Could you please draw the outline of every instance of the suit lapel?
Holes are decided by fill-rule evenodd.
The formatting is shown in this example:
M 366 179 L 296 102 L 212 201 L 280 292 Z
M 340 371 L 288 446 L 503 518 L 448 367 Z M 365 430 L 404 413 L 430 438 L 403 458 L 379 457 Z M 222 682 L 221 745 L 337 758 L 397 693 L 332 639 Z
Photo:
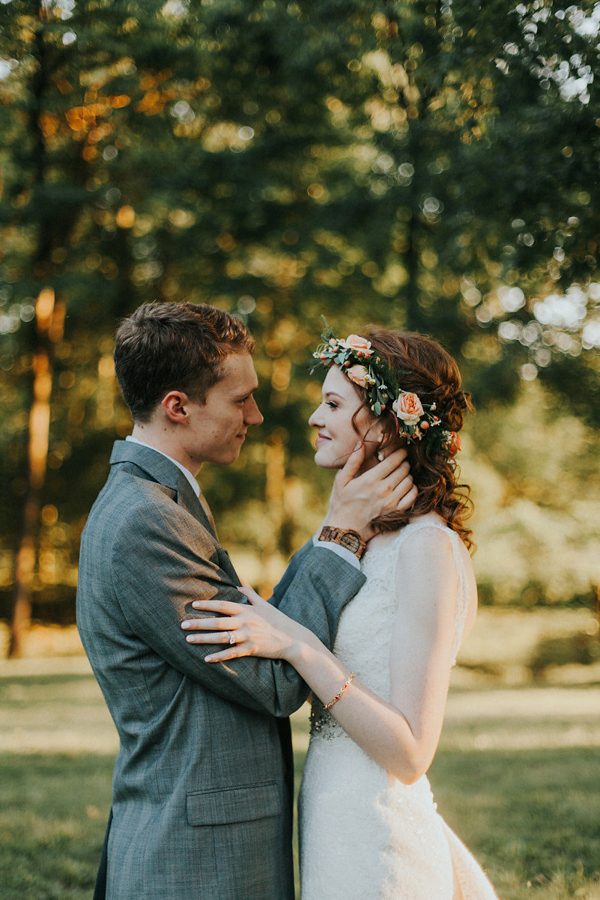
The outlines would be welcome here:
M 209 505 L 203 496 L 197 497 L 188 481 L 183 477 L 184 484 L 181 492 L 177 497 L 177 502 L 184 506 L 214 537 L 217 545 L 217 554 L 220 568 L 229 575 L 234 584 L 238 585 L 240 580 L 226 550 L 221 545 L 217 535 L 215 523 Z
M 177 503 L 182 506 L 193 516 L 217 539 L 216 531 L 213 523 L 207 514 L 201 502 L 188 481 L 182 473 L 178 472 L 179 476 L 177 494 Z
M 123 463 L 133 464 L 170 493 L 173 492 L 173 499 L 200 523 L 215 539 L 219 567 L 231 578 L 234 585 L 240 585 L 240 580 L 226 550 L 220 544 L 217 536 L 213 518 L 209 508 L 205 509 L 185 475 L 164 455 L 150 448 L 129 441 L 117 441 L 114 445 L 110 461 L 111 466 Z
M 154 481 L 174 491 L 176 502 L 187 510 L 216 540 L 216 532 L 187 478 L 166 456 L 159 452 L 131 441 L 115 441 L 110 461 L 111 466 L 122 463 L 132 463 L 147 474 Z

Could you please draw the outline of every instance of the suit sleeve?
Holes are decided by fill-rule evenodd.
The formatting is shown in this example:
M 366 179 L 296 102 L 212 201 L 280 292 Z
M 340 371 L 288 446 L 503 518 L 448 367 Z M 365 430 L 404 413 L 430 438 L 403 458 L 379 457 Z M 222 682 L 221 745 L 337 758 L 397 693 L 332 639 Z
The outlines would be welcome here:
M 224 698 L 255 710 L 282 717 L 288 716 L 305 701 L 309 690 L 293 667 L 284 661 L 249 657 L 218 664 L 206 664 L 203 659 L 214 647 L 188 644 L 179 624 L 189 614 L 199 615 L 190 605 L 196 599 L 217 599 L 246 602 L 233 580 L 209 555 L 214 548 L 198 526 L 198 542 L 181 539 L 181 523 L 173 504 L 173 510 L 157 509 L 155 515 L 138 518 L 135 524 L 135 539 L 125 521 L 114 537 L 112 562 L 113 592 L 131 631 L 175 669 Z M 296 556 L 275 591 L 276 601 L 281 610 L 310 629 L 329 647 L 333 646 L 340 612 L 364 582 L 364 575 L 328 549 L 306 545 Z
M 293 556 L 281 578 L 274 588 L 272 596 L 270 600 L 275 606 L 279 607 L 287 592 L 302 563 L 306 558 L 313 546 L 312 541 L 307 541 Z

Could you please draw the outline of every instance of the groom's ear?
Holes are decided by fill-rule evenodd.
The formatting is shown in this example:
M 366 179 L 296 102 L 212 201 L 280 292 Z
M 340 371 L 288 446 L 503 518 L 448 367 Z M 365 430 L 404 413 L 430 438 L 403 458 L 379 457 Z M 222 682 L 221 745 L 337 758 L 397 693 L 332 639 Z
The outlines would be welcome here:
M 167 393 L 160 402 L 161 407 L 168 420 L 173 424 L 187 424 L 188 420 L 188 414 L 187 405 L 189 402 L 189 396 L 184 392 L 174 390 Z

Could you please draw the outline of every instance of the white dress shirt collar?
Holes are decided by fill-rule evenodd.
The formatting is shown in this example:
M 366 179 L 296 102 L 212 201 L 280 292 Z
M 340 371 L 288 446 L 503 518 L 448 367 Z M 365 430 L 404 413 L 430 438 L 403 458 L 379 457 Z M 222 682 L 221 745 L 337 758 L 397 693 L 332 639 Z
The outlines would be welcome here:
M 184 466 L 179 462 L 167 454 L 155 447 L 136 438 L 130 435 L 125 438 L 127 441 L 135 443 L 153 450 L 158 453 L 164 456 L 178 468 L 184 475 L 190 484 L 196 496 L 200 497 L 200 487 L 194 475 Z

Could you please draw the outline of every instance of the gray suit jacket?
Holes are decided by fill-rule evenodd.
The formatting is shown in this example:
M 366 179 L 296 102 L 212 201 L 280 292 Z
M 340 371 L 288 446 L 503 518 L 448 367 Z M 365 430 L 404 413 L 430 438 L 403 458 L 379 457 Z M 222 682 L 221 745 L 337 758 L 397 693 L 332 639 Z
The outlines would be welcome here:
M 132 442 L 116 442 L 111 459 L 111 473 L 92 509 L 82 538 L 77 606 L 78 625 L 83 642 L 119 733 L 120 747 L 113 779 L 113 818 L 108 841 L 107 897 L 111 900 L 201 900 L 283 900 L 294 897 L 291 849 L 292 761 L 288 716 L 306 700 L 307 687 L 289 663 L 251 657 L 217 665 L 203 662 L 211 648 L 188 644 L 179 626 L 194 599 L 216 597 L 245 603 L 234 569 L 184 474 L 161 454 Z M 306 545 L 294 558 L 274 592 L 274 602 L 289 615 L 307 626 L 330 648 L 334 642 L 339 614 L 365 581 L 361 573 L 330 550 Z

